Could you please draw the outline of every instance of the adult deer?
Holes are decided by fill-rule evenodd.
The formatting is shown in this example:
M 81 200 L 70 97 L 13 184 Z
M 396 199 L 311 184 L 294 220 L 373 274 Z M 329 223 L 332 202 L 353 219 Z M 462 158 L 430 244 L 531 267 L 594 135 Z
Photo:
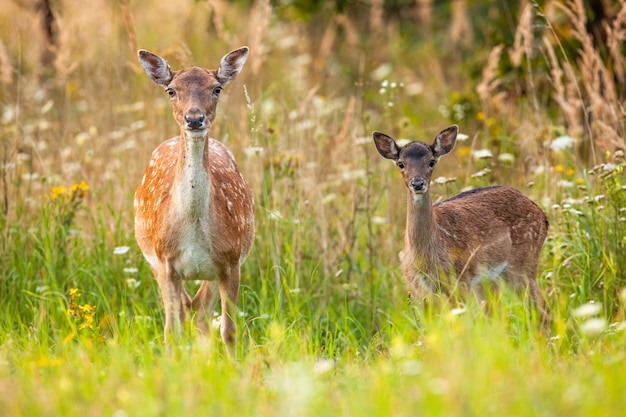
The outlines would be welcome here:
M 158 282 L 165 310 L 165 343 L 173 335 L 176 339 L 181 331 L 181 323 L 191 309 L 197 311 L 198 329 L 202 332 L 208 332 L 219 289 L 222 309 L 221 336 L 230 357 L 235 358 L 236 329 L 233 316 L 240 283 L 240 268 L 250 250 L 254 236 L 254 202 L 251 190 L 239 171 L 233 156 L 225 146 L 209 136 L 208 132 L 215 118 L 217 101 L 222 89 L 239 74 L 248 56 L 248 47 L 242 47 L 223 56 L 218 70 L 208 70 L 194 66 L 173 72 L 164 59 L 145 50 L 138 50 L 139 60 L 148 76 L 156 83 L 162 86 L 170 97 L 174 117 L 180 128 L 180 135 L 164 142 L 154 150 L 143 177 L 135 193 L 134 204 L 136 239 Z M 184 280 L 204 280 L 192 300 L 183 286 Z
M 539 313 L 542 327 L 549 326 L 549 312 L 538 286 L 536 277 L 540 252 L 547 234 L 548 222 L 545 213 L 532 201 L 515 189 L 503 186 L 493 186 L 466 191 L 451 198 L 432 205 L 429 191 L 432 173 L 439 158 L 453 150 L 458 132 L 458 126 L 451 126 L 440 132 L 431 145 L 418 142 L 411 142 L 401 147 L 391 137 L 379 132 L 373 132 L 374 141 L 380 155 L 393 161 L 400 170 L 407 188 L 407 216 L 402 264 L 403 275 L 409 289 L 419 293 L 446 290 L 459 284 L 469 288 L 479 288 L 483 280 L 492 280 L 499 277 L 516 289 L 528 288 L 531 298 Z

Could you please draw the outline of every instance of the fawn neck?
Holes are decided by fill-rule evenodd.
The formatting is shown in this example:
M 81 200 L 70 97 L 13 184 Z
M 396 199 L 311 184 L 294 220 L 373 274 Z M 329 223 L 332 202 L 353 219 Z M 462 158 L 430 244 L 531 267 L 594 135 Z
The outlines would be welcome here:
M 201 136 L 193 136 L 183 130 L 181 133 L 180 148 L 176 169 L 174 184 L 178 208 L 195 216 L 201 217 L 209 206 L 211 190 L 208 156 L 208 149 L 209 143 L 208 132 Z
M 407 196 L 407 211 L 406 234 L 407 246 L 411 248 L 415 253 L 418 253 L 427 258 L 435 255 L 438 238 L 438 231 L 435 220 L 431 200 L 430 193 L 426 192 L 422 194 L 418 194 L 408 191 Z

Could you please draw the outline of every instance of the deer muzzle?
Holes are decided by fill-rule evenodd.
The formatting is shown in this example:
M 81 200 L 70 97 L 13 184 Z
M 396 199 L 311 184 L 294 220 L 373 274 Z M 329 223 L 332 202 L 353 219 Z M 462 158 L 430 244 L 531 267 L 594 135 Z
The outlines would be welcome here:
M 188 110 L 185 114 L 184 118 L 185 122 L 185 129 L 190 130 L 202 130 L 207 128 L 206 123 L 206 115 L 197 108 L 193 108 Z
M 421 194 L 426 192 L 428 188 L 428 184 L 426 180 L 423 178 L 413 178 L 407 183 L 409 190 L 415 194 Z

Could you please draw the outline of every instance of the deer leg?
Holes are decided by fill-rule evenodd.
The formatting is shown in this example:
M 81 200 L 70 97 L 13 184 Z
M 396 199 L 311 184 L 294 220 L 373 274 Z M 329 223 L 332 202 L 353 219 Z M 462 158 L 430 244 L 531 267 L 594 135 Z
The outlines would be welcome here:
M 203 281 L 200 287 L 191 302 L 191 306 L 196 313 L 197 327 L 200 333 L 208 335 L 210 332 L 213 313 L 219 292 L 217 286 L 217 281 Z
M 220 280 L 219 286 L 222 310 L 221 337 L 226 347 L 229 358 L 236 360 L 236 327 L 235 320 L 236 305 L 240 281 L 240 272 L 239 265 L 230 266 L 230 273 Z
M 192 301 L 190 297 L 183 284 L 182 286 L 181 297 L 181 312 L 180 314 L 181 322 L 185 322 L 187 319 L 189 317 L 192 305 Z
M 531 297 L 533 304 L 537 311 L 539 315 L 541 329 L 547 334 L 549 334 L 551 325 L 550 314 L 549 308 L 541 292 L 535 277 L 534 275 L 529 276 L 529 289 Z
M 170 268 L 167 261 L 159 266 L 159 272 L 157 276 L 165 311 L 165 324 L 164 335 L 166 344 L 170 342 L 169 338 L 173 335 L 175 341 L 179 338 L 181 331 L 181 303 L 183 287 L 182 281 Z

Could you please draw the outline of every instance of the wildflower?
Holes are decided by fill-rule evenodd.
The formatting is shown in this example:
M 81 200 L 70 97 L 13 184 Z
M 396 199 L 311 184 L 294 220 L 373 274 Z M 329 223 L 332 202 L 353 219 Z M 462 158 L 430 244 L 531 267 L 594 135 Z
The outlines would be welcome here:
M 71 191 L 75 193 L 75 192 L 80 191 L 88 191 L 89 189 L 89 187 L 87 183 L 83 180 L 81 180 L 81 182 L 77 184 L 72 184 L 71 187 Z
M 406 359 L 401 362 L 401 373 L 405 375 L 417 375 L 421 373 L 423 369 L 422 362 L 416 360 L 410 359 Z
M 81 132 L 75 136 L 75 141 L 78 146 L 84 146 L 88 139 L 89 140 L 90 138 L 90 134 L 86 132 Z
M 129 278 L 125 280 L 128 288 L 133 289 L 138 288 L 141 282 L 133 278 Z
M 129 250 L 130 248 L 127 246 L 117 246 L 119 247 L 115 247 L 113 253 L 116 255 L 121 255 L 126 254 Z
M 465 146 L 459 149 L 457 153 L 460 156 L 465 157 L 470 155 L 471 150 L 469 147 Z
M 478 121 L 484 121 L 486 120 L 486 116 L 484 112 L 481 111 L 477 113 L 476 117 Z
M 560 136 L 556 138 L 555 138 L 550 145 L 550 149 L 554 151 L 563 151 L 572 148 L 574 144 L 574 140 L 572 137 L 568 136 Z
M 560 164 L 556 166 L 555 169 L 557 172 L 562 173 L 564 169 L 563 167 L 564 166 Z
M 601 334 L 605 330 L 607 326 L 607 321 L 603 318 L 592 318 L 587 320 L 581 324 L 580 329 L 583 334 L 587 336 L 595 336 Z
M 568 168 L 567 172 L 566 170 L 566 175 L 570 176 L 574 175 L 575 171 L 571 168 Z
M 450 313 L 453 316 L 457 316 L 462 314 L 466 312 L 466 309 L 464 308 L 455 308 L 451 310 Z
M 264 153 L 264 149 L 263 147 L 255 146 L 248 146 L 244 151 L 244 153 L 248 156 L 256 156 L 261 155 Z
M 380 225 L 382 225 L 386 223 L 386 218 L 379 216 L 373 216 L 371 219 L 373 224 Z
M 423 84 L 418 82 L 417 82 L 406 85 L 404 90 L 405 94 L 409 96 L 413 96 L 422 93 L 422 92 L 424 88 Z
M 69 293 L 70 297 L 75 298 L 82 296 L 77 288 L 71 288 L 69 291 Z
M 482 149 L 480 150 L 472 151 L 471 154 L 475 159 L 488 159 L 493 157 L 493 155 L 491 151 L 487 149 Z
M 566 188 L 570 188 L 574 187 L 574 183 L 570 181 L 563 180 L 559 180 L 557 183 L 558 188 L 559 187 Z
M 67 189 L 63 186 L 56 186 L 51 188 L 50 197 L 52 199 L 56 199 L 64 195 L 67 195 L 68 193 Z
M 472 178 L 479 178 L 487 175 L 492 171 L 488 168 L 484 168 L 486 169 L 481 170 L 470 176 Z
M 313 368 L 313 372 L 317 375 L 322 375 L 327 373 L 333 369 L 334 367 L 334 362 L 331 360 L 327 359 L 323 359 L 321 360 L 317 360 L 314 364 Z
M 503 153 L 499 155 L 498 156 L 498 161 L 504 163 L 511 164 L 514 162 L 515 158 L 515 157 L 513 154 L 509 153 Z
M 591 302 L 580 306 L 572 311 L 572 317 L 587 317 L 595 315 L 600 312 L 602 308 L 600 304 Z
M 389 63 L 383 63 L 378 67 L 370 73 L 371 78 L 375 80 L 382 80 L 392 72 L 393 68 L 391 64 Z M 386 86 L 386 83 L 385 85 L 382 86 Z

